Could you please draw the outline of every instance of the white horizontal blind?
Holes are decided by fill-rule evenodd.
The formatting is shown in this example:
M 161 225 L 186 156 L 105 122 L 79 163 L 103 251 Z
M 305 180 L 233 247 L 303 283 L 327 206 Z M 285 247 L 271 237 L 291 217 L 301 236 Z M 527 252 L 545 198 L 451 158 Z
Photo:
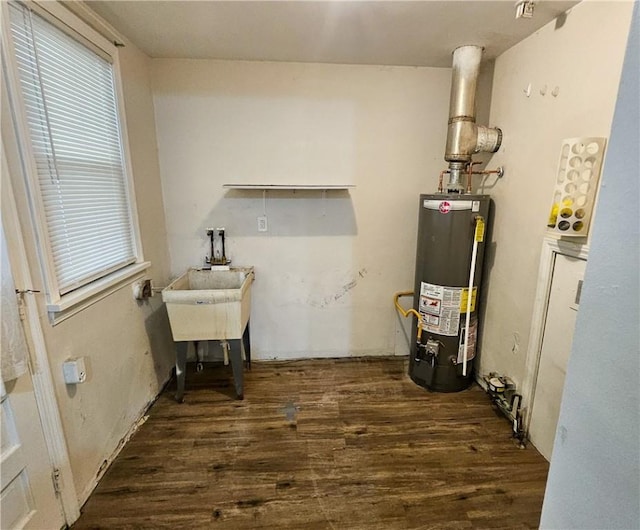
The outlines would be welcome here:
M 136 261 L 134 236 L 125 174 L 112 64 L 21 4 L 12 3 L 10 9 L 11 28 L 39 186 L 43 202 L 50 246 L 60 296 Z

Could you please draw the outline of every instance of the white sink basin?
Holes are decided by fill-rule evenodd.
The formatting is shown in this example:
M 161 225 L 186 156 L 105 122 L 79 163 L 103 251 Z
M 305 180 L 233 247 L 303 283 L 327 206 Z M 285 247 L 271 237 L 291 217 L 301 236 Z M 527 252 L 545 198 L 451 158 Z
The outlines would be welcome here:
M 255 276 L 253 267 L 238 268 L 223 270 L 190 269 L 162 291 L 162 299 L 166 304 L 174 341 L 225 340 L 241 339 L 250 315 L 251 295 L 251 285 Z

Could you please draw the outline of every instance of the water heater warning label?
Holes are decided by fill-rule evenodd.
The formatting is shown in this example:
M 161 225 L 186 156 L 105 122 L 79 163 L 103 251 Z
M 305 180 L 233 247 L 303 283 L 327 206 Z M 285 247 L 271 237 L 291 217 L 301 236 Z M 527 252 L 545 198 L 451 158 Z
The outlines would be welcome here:
M 468 288 L 463 288 L 461 294 L 461 299 L 460 312 L 465 314 L 467 310 L 468 300 Z M 474 312 L 476 303 L 477 295 L 477 287 L 473 287 L 471 303 L 470 312 Z
M 468 339 L 467 350 L 467 362 L 474 358 L 476 353 L 477 333 L 477 318 L 472 317 L 470 322 Z M 461 331 L 459 346 L 458 351 L 457 363 L 463 363 L 464 358 L 465 324 L 464 326 L 464 322 Z
M 423 317 L 423 321 L 425 324 L 425 329 L 430 332 L 447 336 L 457 336 L 460 325 L 460 310 L 462 298 L 462 288 L 442 286 L 421 282 L 419 311 Z

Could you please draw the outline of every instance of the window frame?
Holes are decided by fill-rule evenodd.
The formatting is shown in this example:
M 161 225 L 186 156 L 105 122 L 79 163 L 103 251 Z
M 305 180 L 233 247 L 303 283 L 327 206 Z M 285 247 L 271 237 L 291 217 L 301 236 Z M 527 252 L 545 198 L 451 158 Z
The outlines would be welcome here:
M 17 63 L 11 34 L 8 2 L 1 2 L 2 28 L 2 60 L 5 66 L 3 73 L 8 90 L 9 101 L 27 193 L 31 220 L 35 229 L 36 246 L 46 293 L 46 306 L 53 324 L 65 319 L 110 294 L 124 285 L 140 278 L 151 264 L 144 261 L 141 240 L 130 152 L 118 48 L 59 2 L 26 0 L 19 0 L 23 5 L 90 49 L 112 63 L 113 70 L 117 117 L 120 125 L 124 177 L 134 250 L 135 261 L 65 294 L 60 294 L 44 210 L 44 203 L 37 176 L 35 157 L 32 148 L 22 91 L 20 85 Z

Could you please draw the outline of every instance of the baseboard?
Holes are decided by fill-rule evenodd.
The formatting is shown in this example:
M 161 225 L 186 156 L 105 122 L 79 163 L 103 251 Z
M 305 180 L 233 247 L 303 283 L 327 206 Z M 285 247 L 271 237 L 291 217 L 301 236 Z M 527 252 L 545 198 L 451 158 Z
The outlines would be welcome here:
M 299 351 L 288 351 L 272 353 L 251 353 L 252 361 L 278 361 L 301 360 L 329 359 L 342 358 L 382 357 L 401 357 L 404 355 L 396 355 L 393 350 L 354 350 L 350 351 L 336 350 L 317 351 L 311 352 L 307 350 Z
M 146 403 L 146 404 L 136 416 L 136 418 L 124 436 L 119 441 L 116 447 L 109 457 L 105 459 L 96 474 L 79 496 L 78 500 L 80 507 L 84 506 L 106 472 L 122 450 L 126 444 L 137 431 L 146 421 L 148 417 L 148 412 L 153 405 L 164 391 L 173 378 L 171 371 L 160 388 L 156 396 Z

